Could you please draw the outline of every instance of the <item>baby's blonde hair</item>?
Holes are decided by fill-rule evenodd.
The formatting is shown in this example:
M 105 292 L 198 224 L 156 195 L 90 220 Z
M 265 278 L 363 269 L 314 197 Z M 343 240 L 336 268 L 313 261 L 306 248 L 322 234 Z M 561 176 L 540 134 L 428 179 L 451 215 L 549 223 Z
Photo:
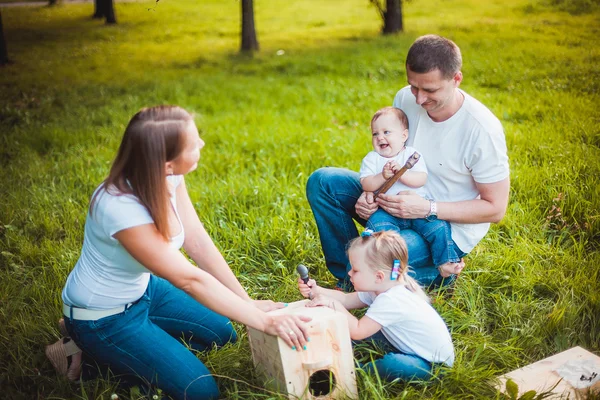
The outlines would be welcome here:
M 397 233 L 393 231 L 382 231 L 378 232 L 373 232 L 369 235 L 364 235 L 354 239 L 349 243 L 348 252 L 358 250 L 364 251 L 365 260 L 369 267 L 375 271 L 381 270 L 391 274 L 394 260 L 400 261 L 400 267 L 398 273 L 398 280 L 402 279 L 408 289 L 421 297 L 429 303 L 429 298 L 419 284 L 412 277 L 408 275 L 409 270 L 408 261 L 408 252 L 406 244 L 403 238 Z

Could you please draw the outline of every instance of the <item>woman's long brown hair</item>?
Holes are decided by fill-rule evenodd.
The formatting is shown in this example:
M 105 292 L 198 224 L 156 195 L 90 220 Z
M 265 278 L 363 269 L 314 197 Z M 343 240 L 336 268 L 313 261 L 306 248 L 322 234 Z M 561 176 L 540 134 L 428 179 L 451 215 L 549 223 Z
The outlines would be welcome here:
M 133 116 L 126 129 L 116 157 L 112 165 L 110 173 L 92 199 L 90 207 L 90 216 L 98 195 L 103 189 L 114 195 L 130 194 L 136 197 L 141 204 L 147 208 L 157 229 L 166 241 L 170 240 L 168 221 L 168 211 L 170 194 L 166 179 L 165 163 L 174 160 L 181 152 L 184 146 L 184 134 L 189 122 L 194 120 L 187 111 L 179 107 L 162 105 L 143 109 Z

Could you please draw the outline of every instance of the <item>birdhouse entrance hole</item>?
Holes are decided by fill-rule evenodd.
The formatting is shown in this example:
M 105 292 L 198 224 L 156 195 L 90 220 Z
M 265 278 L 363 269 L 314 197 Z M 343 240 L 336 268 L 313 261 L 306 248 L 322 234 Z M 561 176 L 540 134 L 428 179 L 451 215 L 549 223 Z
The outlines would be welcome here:
M 336 380 L 335 375 L 332 371 L 328 370 L 318 370 L 311 375 L 309 379 L 309 388 L 311 395 L 316 397 L 329 395 L 333 391 L 336 386 Z

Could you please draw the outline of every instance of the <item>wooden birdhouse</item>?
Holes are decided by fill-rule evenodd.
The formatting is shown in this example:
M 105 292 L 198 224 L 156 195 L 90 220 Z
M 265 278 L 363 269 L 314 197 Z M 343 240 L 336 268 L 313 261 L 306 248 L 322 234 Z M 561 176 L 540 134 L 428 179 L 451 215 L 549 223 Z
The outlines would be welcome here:
M 307 323 L 309 339 L 306 350 L 300 351 L 293 350 L 280 338 L 269 335 L 248 327 L 249 338 L 254 364 L 258 373 L 264 377 L 266 385 L 272 389 L 289 395 L 289 399 L 328 399 L 357 398 L 357 392 L 353 354 L 347 320 L 343 314 L 326 307 L 304 307 L 308 300 L 289 303 L 287 308 L 271 311 L 269 315 L 279 315 L 286 314 L 303 315 L 313 319 Z

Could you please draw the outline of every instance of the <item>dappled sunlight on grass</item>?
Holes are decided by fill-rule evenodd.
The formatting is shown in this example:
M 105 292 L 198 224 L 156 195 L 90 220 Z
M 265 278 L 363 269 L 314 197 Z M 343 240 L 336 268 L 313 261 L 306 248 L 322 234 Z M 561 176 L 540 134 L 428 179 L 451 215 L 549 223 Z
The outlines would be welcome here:
M 380 20 L 366 0 L 280 2 L 272 0 L 255 1 L 260 52 L 252 57 L 239 55 L 239 3 L 182 1 L 118 3 L 116 9 L 119 24 L 110 27 L 91 19 L 92 4 L 75 4 L 56 7 L 2 9 L 2 16 L 12 65 L 0 69 L 0 182 L 4 194 L 0 198 L 0 312 L 5 322 L 0 327 L 0 381 L 8 387 L 5 398 L 108 398 L 116 389 L 113 381 L 93 381 L 74 388 L 59 380 L 42 353 L 45 345 L 56 339 L 62 285 L 78 257 L 89 196 L 108 171 L 128 119 L 141 107 L 162 103 L 178 104 L 193 112 L 205 144 L 198 170 L 186 178 L 191 197 L 202 220 L 244 286 L 254 297 L 290 301 L 298 300 L 295 267 L 300 261 L 311 267 L 311 275 L 325 286 L 334 282 L 325 269 L 316 229 L 303 190 L 311 171 L 326 165 L 357 169 L 370 146 L 368 121 L 375 110 L 391 104 L 395 92 L 407 83 L 403 66 L 407 49 L 417 35 L 433 32 L 450 37 L 461 46 L 464 62 L 464 89 L 489 107 L 503 121 L 509 150 L 512 187 L 508 214 L 468 256 L 465 270 L 452 293 L 434 293 L 434 304 L 451 328 L 457 352 L 455 367 L 429 384 L 379 383 L 376 377 L 359 375 L 361 398 L 491 399 L 498 395 L 488 382 L 495 376 L 576 345 L 600 351 L 600 129 L 599 14 L 595 12 L 573 15 L 549 6 L 549 2 L 524 0 L 479 2 L 474 0 L 415 2 L 405 4 L 405 34 L 379 37 Z M 243 327 L 239 327 L 241 342 L 200 356 L 215 374 L 230 377 L 217 379 L 227 399 L 273 398 L 254 375 Z M 139 398 L 138 394 L 123 392 L 120 398 Z

